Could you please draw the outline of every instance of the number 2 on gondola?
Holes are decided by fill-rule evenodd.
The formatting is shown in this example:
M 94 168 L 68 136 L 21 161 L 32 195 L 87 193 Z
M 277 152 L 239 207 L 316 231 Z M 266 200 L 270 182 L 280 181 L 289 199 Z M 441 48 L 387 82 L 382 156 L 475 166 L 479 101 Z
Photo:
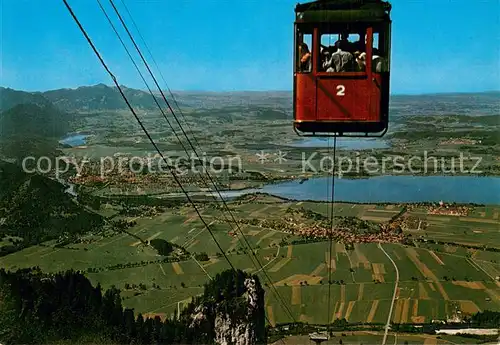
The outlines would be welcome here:
M 345 86 L 343 85 L 338 85 L 337 88 L 337 96 L 345 96 Z

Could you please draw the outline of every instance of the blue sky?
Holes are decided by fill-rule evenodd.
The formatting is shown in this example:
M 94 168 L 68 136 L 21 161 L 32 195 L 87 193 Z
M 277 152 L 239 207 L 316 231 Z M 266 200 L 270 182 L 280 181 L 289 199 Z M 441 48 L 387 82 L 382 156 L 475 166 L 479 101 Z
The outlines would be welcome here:
M 292 90 L 292 53 L 294 8 L 296 0 L 125 0 L 172 90 L 206 90 L 219 91 L 242 90 Z M 500 0 L 393 0 L 393 30 L 391 91 L 396 94 L 500 90 Z M 0 85 L 29 91 L 44 90 L 101 83 L 112 84 L 61 0 L 0 0 L 1 8 L 1 65 Z M 121 84 L 144 89 L 143 83 L 94 0 L 68 0 L 75 12 Z M 127 20 L 129 20 L 120 0 L 114 1 Z M 101 0 L 112 16 L 113 12 L 107 0 Z

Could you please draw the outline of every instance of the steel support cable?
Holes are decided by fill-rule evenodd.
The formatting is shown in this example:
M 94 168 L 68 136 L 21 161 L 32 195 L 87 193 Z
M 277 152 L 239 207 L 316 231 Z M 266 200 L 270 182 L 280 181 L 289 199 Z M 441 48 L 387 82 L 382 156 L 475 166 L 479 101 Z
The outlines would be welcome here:
M 327 335 L 329 336 L 330 325 L 331 311 L 331 287 L 332 283 L 331 279 L 332 263 L 332 249 L 333 245 L 332 243 L 331 230 L 328 233 L 328 262 L 326 262 L 326 266 L 328 270 L 328 284 L 327 307 L 327 315 L 326 319 L 327 325 Z M 327 179 L 327 200 L 333 200 L 333 186 L 333 180 L 330 186 L 330 179 Z M 327 217 L 331 217 L 330 218 L 331 225 L 333 223 L 333 219 L 331 216 L 333 208 L 333 202 L 327 202 Z M 332 36 L 330 28 L 330 25 L 328 25 L 328 47 L 332 47 Z M 331 146 L 330 137 L 327 140 L 328 153 L 328 157 L 331 157 Z M 332 177 L 334 176 L 335 166 L 335 162 L 333 159 L 332 164 Z M 335 142 L 334 145 L 335 148 Z
M 186 119 L 175 97 L 161 71 L 152 53 L 136 23 L 124 0 L 120 0 L 125 9 L 132 22 L 132 23 L 136 30 L 153 63 L 160 75 L 160 77 L 165 85 L 171 97 L 174 102 L 176 107 L 179 111 L 183 120 L 187 127 L 197 147 L 199 148 L 201 147 L 193 133 L 193 131 Z
M 147 130 L 142 123 L 132 107 L 129 102 L 118 83 L 116 78 L 107 66 L 89 37 L 74 13 L 70 6 L 67 2 L 67 0 L 63 0 L 68 10 L 84 35 L 96 55 L 105 69 L 107 71 L 114 82 L 124 100 L 145 133 L 157 151 L 169 168 L 172 175 L 195 210 L 198 216 L 201 220 L 211 235 L 214 241 L 218 247 L 224 257 L 230 266 L 232 270 L 236 272 L 236 270 L 216 239 L 207 223 L 206 223 L 193 202 L 190 198 L 188 194 L 184 189 L 182 185 L 173 171 L 173 169 L 166 161 L 163 155 L 149 134 Z M 268 323 L 270 323 L 266 316 Z
M 162 113 L 167 122 L 174 133 L 177 139 L 181 144 L 187 155 L 189 153 L 178 136 L 170 122 L 166 116 L 149 86 L 137 65 L 134 60 L 129 51 L 115 27 L 101 3 L 100 0 L 97 1 L 102 11 L 106 17 L 109 23 L 116 35 L 119 39 L 127 54 L 134 65 L 145 85 L 155 101 L 155 102 Z M 271 323 L 267 317 L 267 315 L 265 315 L 267 321 L 270 325 Z M 200 266 L 204 271 L 208 274 L 203 268 L 204 267 Z M 207 182 L 202 178 L 203 182 Z M 231 267 L 234 269 L 230 262 Z M 210 280 L 212 278 L 209 276 Z M 215 239 L 214 237 L 214 241 L 216 241 Z M 282 341 L 284 343 L 283 338 Z M 227 222 L 227 217 L 226 220 Z
M 170 128 L 181 145 L 185 153 L 189 156 L 189 152 L 173 127 L 162 108 L 157 99 L 154 95 L 143 75 L 132 56 L 115 27 L 112 21 L 109 17 L 106 11 L 99 0 L 97 1 L 102 11 L 106 17 L 109 23 L 116 35 L 120 41 L 128 56 L 132 62 L 144 83 L 149 92 L 166 121 Z M 203 178 L 203 176 L 199 176 L 202 182 L 208 188 L 208 183 Z M 229 218 L 225 217 L 226 222 L 230 223 L 228 219 Z M 217 201 L 214 195 L 213 198 Z
M 332 274 L 332 269 L 331 264 L 332 260 L 333 244 L 334 217 L 334 201 L 335 183 L 336 151 L 336 136 L 334 136 L 333 149 L 332 177 L 331 190 L 331 201 L 330 216 L 331 226 L 329 234 L 329 259 L 330 261 L 327 266 L 329 268 L 328 273 L 328 283 L 329 281 L 328 290 L 328 306 L 327 310 L 328 315 L 327 316 L 328 334 L 330 333 L 331 325 L 330 319 L 332 311 L 331 310 L 331 296 Z
M 134 65 L 145 85 L 152 96 L 155 102 L 162 113 L 168 124 L 172 130 L 180 144 L 181 144 L 186 154 L 189 155 L 188 151 L 177 134 L 175 130 L 168 119 L 163 111 L 162 107 L 161 107 L 149 86 L 136 63 L 115 27 L 101 3 L 100 0 L 97 1 L 102 11 L 106 17 L 109 23 L 128 55 L 130 59 Z M 203 183 L 208 187 L 208 183 L 203 178 L 203 176 L 200 177 Z M 229 219 L 228 219 L 223 212 L 225 219 L 228 224 L 230 223 Z M 218 201 L 216 197 L 213 195 L 214 200 Z
M 144 64 L 151 76 L 162 97 L 170 111 L 173 115 L 175 119 L 177 124 L 183 133 L 187 140 L 191 148 L 195 152 L 198 159 L 200 159 L 194 147 L 182 126 L 179 121 L 175 113 L 170 104 L 166 98 L 163 92 L 149 66 L 133 37 L 131 33 L 114 3 L 113 0 L 109 0 L 109 1 L 118 17 L 122 25 L 126 31 L 129 37 L 142 60 Z
M 188 151 L 183 144 L 172 125 L 170 123 L 163 111 L 163 110 L 157 101 L 144 78 L 141 73 L 134 60 L 128 50 L 125 44 L 121 38 L 119 34 L 115 28 L 105 9 L 101 5 L 99 0 L 97 0 L 103 12 L 107 18 L 115 33 L 119 39 L 127 53 L 129 57 L 132 61 L 137 70 L 144 82 L 150 93 L 153 97 L 157 105 L 164 116 L 166 118 L 167 122 L 174 133 L 177 139 L 181 144 L 183 148 L 185 153 L 189 156 L 189 152 Z M 200 177 L 204 184 L 208 187 L 208 183 L 205 181 L 201 175 Z M 228 224 L 230 223 L 228 218 L 226 216 L 225 219 Z M 212 193 L 212 197 L 217 201 L 217 199 Z M 197 155 L 196 150 L 193 150 Z M 213 181 L 212 182 L 214 185 Z M 153 76 L 154 79 L 154 75 Z
M 191 148 L 194 152 L 197 158 L 200 159 L 197 152 L 183 128 L 170 104 L 166 98 L 142 53 L 136 43 L 131 33 L 114 3 L 113 0 L 109 0 L 119 19 L 127 33 L 137 51 L 150 74 L 164 100 L 188 142 Z M 214 186 L 221 199 L 236 225 L 244 240 L 262 271 L 270 283 L 271 288 L 275 293 L 283 306 L 285 306 L 287 312 L 294 322 L 297 322 L 292 313 L 277 290 L 255 253 L 250 244 L 246 238 L 234 216 L 230 210 L 212 178 L 206 170 L 205 172 Z M 252 262 L 254 266 L 256 265 Z
M 154 101 L 165 119 L 172 130 L 177 139 L 181 145 L 185 153 L 189 156 L 189 152 L 173 128 L 173 127 L 162 108 L 157 99 L 154 95 L 136 63 L 131 55 L 130 51 L 129 51 L 115 27 L 108 15 L 106 11 L 102 5 L 100 0 L 97 0 L 97 2 L 113 30 L 120 41 L 126 52 L 139 74 L 147 89 L 152 96 Z
M 185 153 L 189 156 L 189 153 L 184 144 L 173 127 L 153 93 L 145 79 L 136 63 L 115 27 L 101 3 L 100 0 L 97 1 L 102 11 L 106 17 L 109 23 L 128 55 L 144 83 L 166 121 L 173 132 L 175 136 L 181 145 Z M 201 175 L 200 177 L 202 181 L 208 188 L 208 184 Z M 225 218 L 226 222 L 230 223 L 226 216 Z M 215 197 L 213 198 L 217 201 Z
M 127 54 L 134 65 L 145 85 L 150 93 L 163 116 L 172 130 L 177 139 L 183 148 L 185 153 L 189 156 L 189 153 L 170 122 L 163 111 L 162 107 L 161 107 L 145 79 L 136 63 L 122 39 L 101 3 L 100 0 L 97 1 L 102 11 L 106 17 L 110 25 L 127 53 Z M 201 175 L 200 177 L 203 183 L 208 187 L 208 185 Z M 229 222 L 226 216 L 226 222 Z
M 111 77 L 125 102 L 138 122 L 148 138 L 151 142 L 160 156 L 168 167 L 173 177 L 183 192 L 186 196 L 188 200 L 192 205 L 202 222 L 209 232 L 217 246 L 226 260 L 229 264 L 231 268 L 235 271 L 235 269 L 231 262 L 223 250 L 210 229 L 209 225 L 204 220 L 196 206 L 182 186 L 182 184 L 177 178 L 177 177 L 173 171 L 173 169 L 168 163 L 156 144 L 149 134 L 147 130 L 144 126 L 132 107 L 129 102 L 122 90 L 116 78 L 113 74 L 109 69 L 97 50 L 93 43 L 66 0 L 63 0 L 68 10 L 87 40 L 89 44 L 105 69 Z
M 110 76 L 125 102 L 144 132 L 152 144 L 167 166 L 174 179 L 181 189 L 184 194 L 195 210 L 195 211 L 202 222 L 211 235 L 222 254 L 233 270 L 236 270 L 217 241 L 210 228 L 201 215 L 198 209 L 185 190 L 176 175 L 172 167 L 167 162 L 165 158 L 143 124 L 123 92 L 115 76 L 110 70 L 102 58 L 97 49 L 76 16 L 71 7 L 66 0 L 63 0 L 64 3 L 74 20 L 82 32 L 92 49 L 103 66 Z
M 167 117 L 158 101 L 149 86 L 136 63 L 115 27 L 101 3 L 100 0 L 97 1 L 102 11 L 106 17 L 109 23 L 128 55 L 144 83 L 149 92 L 153 98 L 157 106 L 177 139 L 181 145 L 185 153 L 189 156 L 188 148 L 187 149 L 170 122 Z M 201 182 L 207 187 L 209 187 L 205 179 L 200 175 Z M 229 219 L 223 214 L 225 219 L 227 223 L 229 223 Z M 216 202 L 218 201 L 216 197 L 212 195 L 212 196 Z
M 328 175 L 326 182 L 326 217 L 331 221 L 329 217 L 331 213 L 330 209 L 331 205 L 329 201 L 331 198 L 330 191 L 331 193 L 331 187 L 330 185 L 331 181 Z M 327 316 L 326 321 L 328 325 L 330 318 L 330 296 L 328 293 L 327 298 Z M 331 269 L 331 258 L 329 254 L 325 260 L 326 267 L 329 273 Z M 331 138 L 327 138 L 327 153 L 328 157 L 331 157 Z M 330 252 L 330 242 L 328 237 L 327 240 L 327 244 L 326 253 L 331 253 Z M 328 283 L 330 288 L 330 277 L 328 274 Z M 326 235 L 329 236 L 329 230 Z M 333 162 L 332 164 L 332 172 L 333 170 Z

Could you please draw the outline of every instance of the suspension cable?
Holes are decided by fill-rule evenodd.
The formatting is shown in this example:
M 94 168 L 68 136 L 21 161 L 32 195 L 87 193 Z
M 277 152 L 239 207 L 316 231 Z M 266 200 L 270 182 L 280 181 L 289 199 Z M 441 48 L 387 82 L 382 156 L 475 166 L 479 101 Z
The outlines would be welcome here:
M 162 72 L 157 63 L 152 53 L 136 23 L 124 0 L 120 0 L 125 9 L 132 22 L 132 23 L 136 30 L 154 65 L 159 73 L 161 78 L 167 89 L 171 97 L 174 102 L 176 107 L 179 111 L 184 122 L 188 128 L 188 129 L 198 149 L 201 147 L 193 133 L 192 129 L 185 117 L 185 116 L 168 84 L 165 79 Z
M 99 0 L 97 0 L 99 6 L 113 30 L 115 34 L 118 38 L 126 52 L 129 58 L 132 62 L 140 76 L 146 87 L 153 99 L 166 121 L 172 131 L 182 147 L 187 156 L 189 156 L 189 152 L 173 127 L 170 121 L 167 117 L 161 106 L 158 102 L 157 98 L 154 95 L 143 75 L 132 56 L 126 45 L 121 37 L 118 32 L 109 16 Z M 204 184 L 208 187 L 208 185 L 201 175 L 200 178 Z M 226 221 L 228 221 L 227 218 L 226 216 Z
M 125 102 L 144 132 L 167 166 L 172 176 L 177 183 L 188 200 L 192 205 L 198 216 L 211 235 L 222 254 L 233 270 L 235 269 L 213 234 L 208 224 L 206 223 L 195 204 L 183 187 L 182 184 L 177 177 L 172 167 L 167 162 L 161 151 L 150 135 L 123 92 L 115 76 L 110 70 L 99 53 L 95 46 L 73 11 L 67 0 L 63 0 L 63 1 L 74 20 L 80 29 L 99 60 L 110 76 Z
M 145 79 L 127 47 L 126 46 L 122 39 L 111 20 L 106 11 L 102 5 L 100 0 L 96 0 L 101 10 L 104 14 L 108 22 L 117 36 L 134 66 L 138 72 L 147 89 L 152 96 L 154 101 L 159 109 L 161 113 L 176 137 L 183 149 L 189 156 L 188 151 L 181 140 L 177 134 L 158 101 Z
M 115 76 L 109 69 L 97 50 L 93 43 L 66 0 L 63 0 L 68 10 L 87 40 L 89 44 L 105 69 L 111 77 L 125 102 L 146 135 L 168 168 L 174 179 L 177 183 L 188 200 L 192 205 L 201 221 L 207 229 L 214 240 L 221 253 L 229 264 L 234 271 L 236 270 L 216 239 L 209 226 L 204 220 L 195 204 L 191 199 L 174 172 L 172 168 L 168 163 L 156 144 L 139 118 L 123 92 Z
M 336 136 L 334 136 L 333 143 L 333 156 L 332 171 L 331 194 L 331 200 L 330 217 L 331 225 L 329 233 L 329 259 L 330 261 L 327 265 L 328 269 L 328 303 L 327 314 L 328 336 L 330 333 L 331 327 L 331 323 L 330 319 L 332 314 L 331 307 L 331 296 L 332 274 L 332 266 L 333 238 L 333 232 L 335 224 L 334 219 L 334 206 L 335 180 L 336 154 Z
M 231 216 L 247 247 L 254 257 L 257 264 L 269 282 L 271 288 L 281 303 L 285 308 L 288 314 L 294 322 L 297 322 L 291 311 L 277 290 L 251 246 L 230 209 L 218 189 L 216 184 L 211 177 L 208 171 L 204 171 L 213 185 L 225 207 Z M 183 128 L 170 104 L 166 98 L 148 64 L 130 32 L 127 26 L 115 5 L 113 0 L 109 0 L 133 44 L 150 74 L 169 109 L 187 140 L 191 148 L 194 152 L 197 158 L 200 159 L 198 154 L 192 143 Z M 252 259 L 251 260 L 253 265 L 256 266 Z
M 187 198 L 192 205 L 199 217 L 211 235 L 216 244 L 224 257 L 230 266 L 232 270 L 236 272 L 236 270 L 231 262 L 223 250 L 210 229 L 209 225 L 205 221 L 199 212 L 196 206 L 182 186 L 182 185 L 173 171 L 173 167 L 169 166 L 163 155 L 143 124 L 135 112 L 122 90 L 115 76 L 109 69 L 102 58 L 88 35 L 77 18 L 69 4 L 68 5 L 67 0 L 63 0 L 68 10 L 84 35 L 91 47 L 103 66 L 110 76 L 114 82 L 124 100 L 139 124 L 161 157 L 167 165 L 172 175 Z M 265 316 L 269 324 L 271 324 L 266 315 Z
M 118 38 L 119 39 L 129 58 L 132 62 L 140 76 L 153 99 L 166 121 L 172 131 L 182 147 L 187 156 L 189 156 L 189 152 L 173 127 L 162 108 L 157 99 L 154 95 L 152 91 L 140 70 L 123 40 L 118 32 L 109 16 L 99 0 L 97 0 L 99 6 L 106 17 L 110 25 Z M 204 185 L 208 188 L 208 184 L 201 174 L 199 177 Z M 218 201 L 216 197 L 212 195 L 212 196 L 216 202 Z M 226 222 L 229 223 L 228 217 L 225 217 Z M 226 215 L 223 213 L 224 217 Z

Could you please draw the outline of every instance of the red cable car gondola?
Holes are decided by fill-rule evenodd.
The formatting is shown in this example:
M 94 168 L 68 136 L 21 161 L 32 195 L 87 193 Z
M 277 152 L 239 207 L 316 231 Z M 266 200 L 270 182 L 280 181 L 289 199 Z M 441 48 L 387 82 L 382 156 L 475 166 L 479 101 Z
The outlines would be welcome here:
M 297 4 L 295 8 L 296 16 L 294 27 L 294 128 L 299 136 L 382 137 L 388 128 L 391 32 L 390 3 L 380 0 L 319 0 L 313 2 Z

